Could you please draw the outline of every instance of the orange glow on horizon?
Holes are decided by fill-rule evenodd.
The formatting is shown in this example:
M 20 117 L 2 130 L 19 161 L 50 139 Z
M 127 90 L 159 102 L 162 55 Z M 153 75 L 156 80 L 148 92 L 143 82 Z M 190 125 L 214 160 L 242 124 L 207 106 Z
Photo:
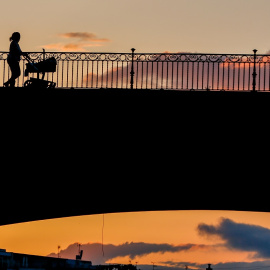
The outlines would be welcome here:
M 258 225 L 270 229 L 270 213 L 243 212 L 233 211 L 214 211 L 162 211 L 140 212 L 105 214 L 104 219 L 103 240 L 105 245 L 111 244 L 116 245 L 121 245 L 124 243 L 129 243 L 168 244 L 174 246 L 183 246 L 189 244 L 193 245 L 190 249 L 177 252 L 152 253 L 132 258 L 133 264 L 135 260 L 142 264 L 151 264 L 151 261 L 161 262 L 170 261 L 186 261 L 199 263 L 203 264 L 233 261 L 244 261 L 249 262 L 253 261 L 251 252 L 246 252 L 226 249 L 223 245 L 223 240 L 216 237 L 204 237 L 198 234 L 197 228 L 200 223 L 212 225 L 218 224 L 222 217 L 231 219 L 235 222 Z M 79 243 L 83 245 L 94 243 L 101 243 L 102 239 L 103 215 L 90 215 L 88 216 L 81 216 L 46 220 L 1 226 L 0 231 L 1 247 L 10 252 L 15 252 L 46 256 L 51 253 L 57 253 L 58 246 L 61 246 L 61 250 L 65 250 L 70 244 Z M 108 259 L 106 263 L 129 263 L 130 258 L 127 256 Z

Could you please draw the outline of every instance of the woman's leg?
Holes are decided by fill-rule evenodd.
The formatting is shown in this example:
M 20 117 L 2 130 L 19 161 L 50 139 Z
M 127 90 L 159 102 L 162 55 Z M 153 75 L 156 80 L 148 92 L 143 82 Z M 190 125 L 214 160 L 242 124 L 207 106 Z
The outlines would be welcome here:
M 15 62 L 10 66 L 12 74 L 12 75 L 10 79 L 10 86 L 13 87 L 15 86 L 15 81 L 21 74 L 19 63 L 17 60 L 16 62 Z
M 19 67 L 19 62 L 17 61 L 8 61 L 9 67 L 10 65 L 11 73 L 11 78 L 5 83 L 3 84 L 6 86 L 14 87 L 15 85 L 15 81 L 21 74 L 20 65 Z

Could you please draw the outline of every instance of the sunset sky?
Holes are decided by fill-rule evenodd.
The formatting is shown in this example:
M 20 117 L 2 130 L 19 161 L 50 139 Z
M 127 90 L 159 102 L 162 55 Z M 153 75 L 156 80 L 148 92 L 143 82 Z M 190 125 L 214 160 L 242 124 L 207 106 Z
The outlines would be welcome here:
M 0 51 L 7 51 L 9 47 L 9 37 L 15 31 L 19 31 L 22 36 L 20 44 L 23 51 L 41 51 L 43 47 L 48 51 L 75 51 L 98 52 L 129 52 L 132 47 L 136 48 L 136 52 L 162 52 L 166 51 L 173 52 L 222 53 L 250 53 L 256 48 L 260 54 L 267 53 L 270 49 L 270 37 L 269 32 L 270 18 L 269 14 L 270 6 L 270 0 L 138 0 L 134 1 L 128 0 L 51 0 L 44 1 L 36 0 L 2 0 L 1 5 L 2 12 L 0 17 L 1 29 Z
M 116 52 L 129 52 L 132 47 L 138 52 L 156 53 L 165 52 L 218 53 L 243 53 L 250 54 L 254 48 L 261 54 L 270 52 L 270 37 L 269 33 L 270 19 L 270 0 L 93 0 L 2 0 L 0 22 L 1 28 L 0 51 L 9 51 L 9 38 L 14 31 L 21 32 L 20 46 L 23 51 L 42 51 L 42 47 L 49 51 Z M 91 260 L 94 264 L 115 263 L 136 263 L 141 270 L 153 270 L 153 263 L 158 266 L 154 270 L 164 270 L 185 269 L 186 264 L 190 270 L 205 269 L 210 262 L 215 270 L 245 269 L 254 270 L 270 268 L 270 213 L 219 211 L 165 211 L 163 212 L 148 212 L 120 213 L 63 218 L 10 225 L 0 226 L 0 247 L 10 252 L 25 253 L 46 256 L 57 256 L 58 246 L 60 246 L 60 258 L 75 258 L 78 250 L 77 242 L 81 244 L 84 251 L 83 260 Z
M 60 257 L 74 259 L 78 252 L 78 242 L 84 251 L 83 260 L 91 260 L 93 264 L 118 263 L 129 264 L 127 263 L 137 264 L 139 269 L 151 270 L 154 262 L 157 270 L 182 269 L 187 265 L 189 269 L 205 269 L 208 263 L 212 264 L 213 269 L 262 269 L 270 266 L 270 213 L 243 212 L 231 211 L 162 211 L 102 214 L 55 219 L 0 226 L 0 248 L 4 248 L 8 251 L 46 256 L 58 256 L 58 246 L 60 246 Z

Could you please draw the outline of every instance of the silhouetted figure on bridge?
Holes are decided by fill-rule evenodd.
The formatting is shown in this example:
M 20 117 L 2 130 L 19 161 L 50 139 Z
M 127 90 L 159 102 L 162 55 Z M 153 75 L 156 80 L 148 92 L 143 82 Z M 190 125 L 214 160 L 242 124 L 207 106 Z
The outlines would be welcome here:
M 15 85 L 15 81 L 21 74 L 21 72 L 19 64 L 21 56 L 22 55 L 23 55 L 28 58 L 27 53 L 22 52 L 20 47 L 18 43 L 19 43 L 20 39 L 20 33 L 18 32 L 14 32 L 10 38 L 11 44 L 10 42 L 9 54 L 7 58 L 7 61 L 11 70 L 11 75 L 10 79 L 6 82 L 4 84 L 5 87 L 14 87 Z

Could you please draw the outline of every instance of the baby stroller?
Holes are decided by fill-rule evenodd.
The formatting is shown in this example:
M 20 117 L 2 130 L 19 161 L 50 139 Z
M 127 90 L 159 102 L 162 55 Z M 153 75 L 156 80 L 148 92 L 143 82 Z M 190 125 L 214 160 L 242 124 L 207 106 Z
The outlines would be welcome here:
M 37 88 L 35 87 L 42 88 L 55 88 L 56 85 L 57 84 L 51 81 L 44 80 L 45 72 L 55 72 L 56 70 L 56 65 L 57 63 L 55 58 L 53 57 L 44 60 L 39 62 L 35 63 L 28 57 L 26 57 L 26 58 L 28 62 L 26 65 L 25 74 L 23 75 L 28 76 L 29 73 L 37 73 L 37 78 L 31 78 L 24 83 L 24 87 L 30 87 Z M 40 80 L 39 75 L 41 73 L 42 73 L 42 77 Z

